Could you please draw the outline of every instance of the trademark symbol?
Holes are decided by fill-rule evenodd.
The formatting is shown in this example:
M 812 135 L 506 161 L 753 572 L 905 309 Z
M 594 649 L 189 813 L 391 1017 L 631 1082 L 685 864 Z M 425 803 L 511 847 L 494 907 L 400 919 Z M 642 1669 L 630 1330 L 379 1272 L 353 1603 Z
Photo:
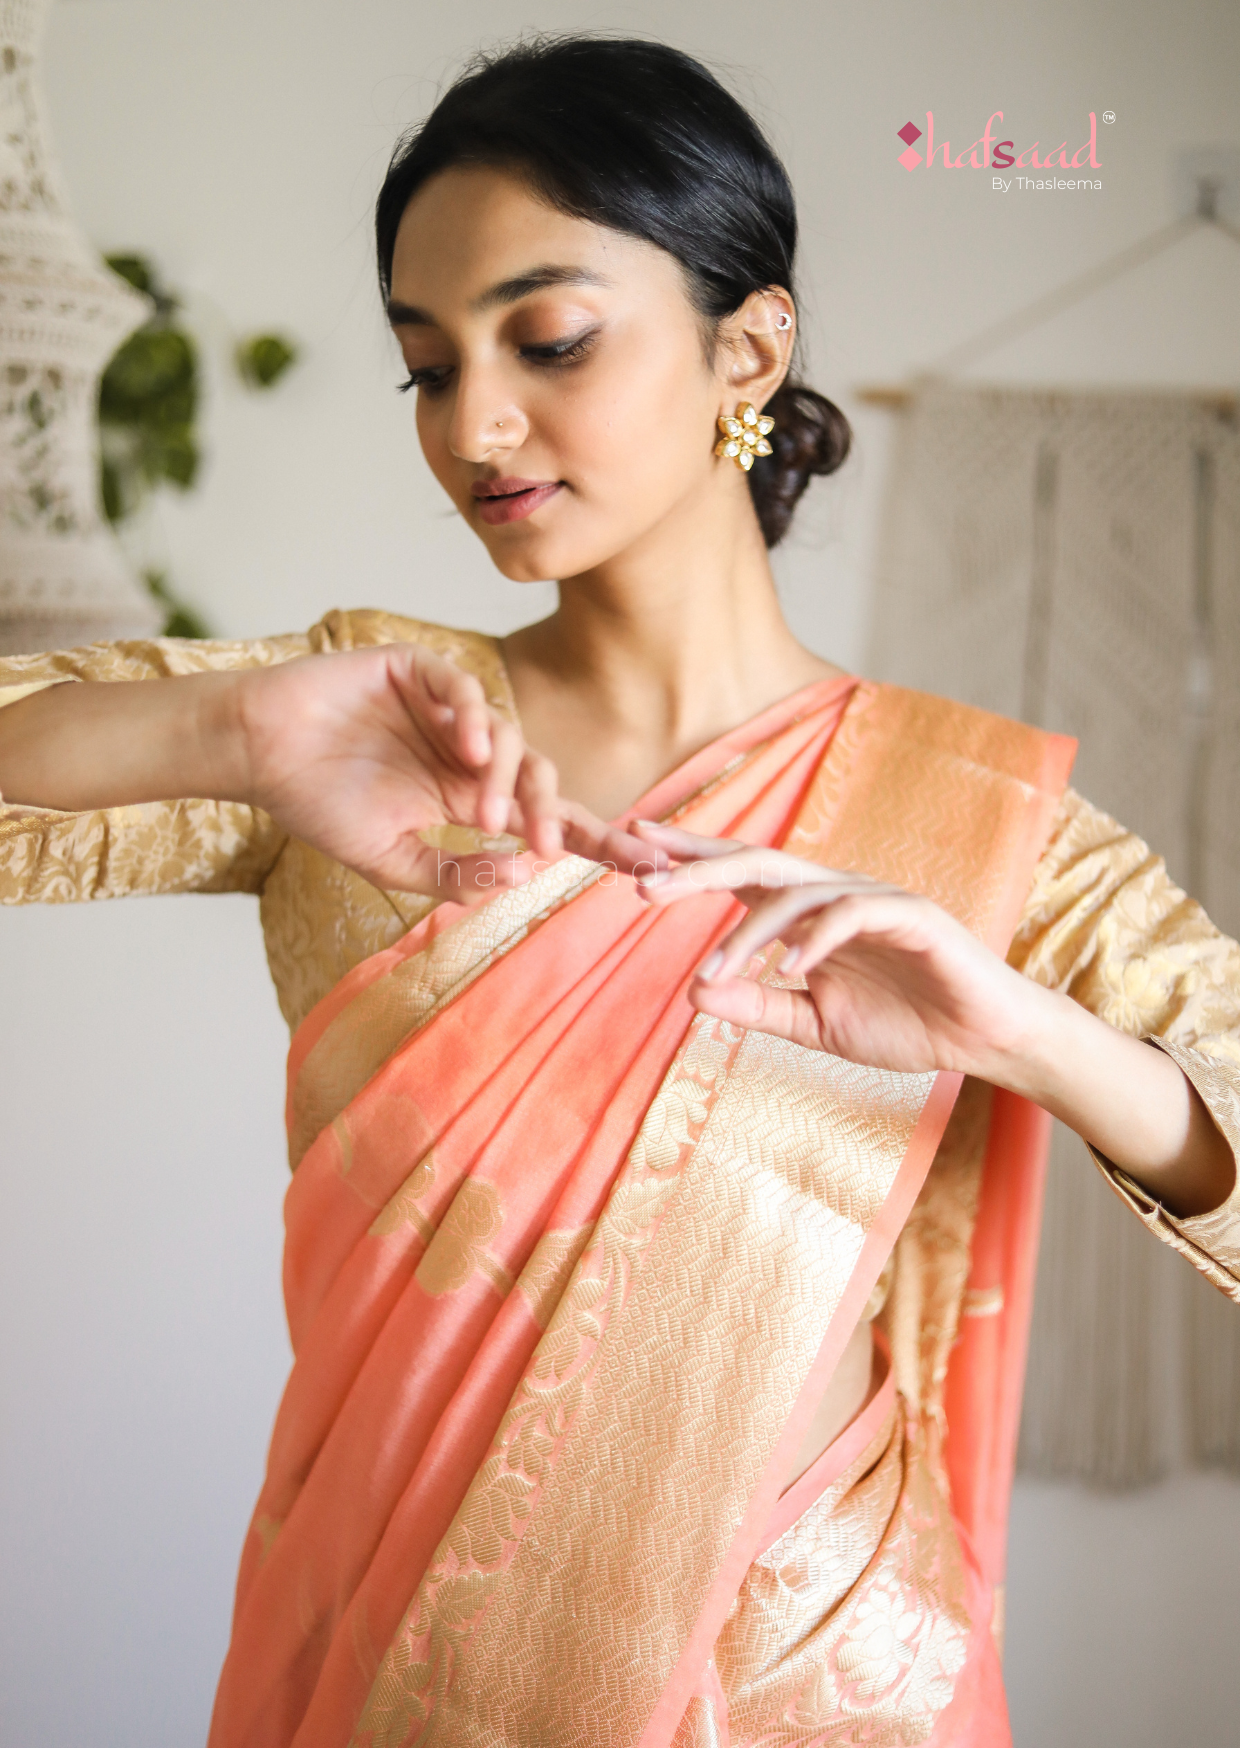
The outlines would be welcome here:
M 1102 117 L 1103 122 L 1107 124 L 1115 123 L 1116 115 L 1114 111 L 1107 110 L 1103 112 Z

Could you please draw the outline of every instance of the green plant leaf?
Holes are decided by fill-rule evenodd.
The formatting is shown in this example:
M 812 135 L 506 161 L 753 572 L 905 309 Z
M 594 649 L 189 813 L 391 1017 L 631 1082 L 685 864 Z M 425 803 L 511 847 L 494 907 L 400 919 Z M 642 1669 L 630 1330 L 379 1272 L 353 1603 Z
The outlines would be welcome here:
M 153 486 L 166 481 L 185 491 L 195 483 L 199 460 L 199 451 L 190 425 L 181 425 L 147 431 L 142 434 L 141 457 L 142 471 L 148 483 Z
M 136 290 L 149 296 L 154 292 L 154 276 L 151 264 L 146 257 L 133 253 L 122 253 L 105 256 L 106 263 L 110 269 L 128 282 Z
M 237 366 L 244 380 L 253 388 L 264 389 L 272 387 L 297 359 L 299 351 L 290 340 L 277 334 L 264 334 L 249 338 L 238 345 L 236 353 Z
M 184 424 L 193 421 L 197 406 L 197 352 L 192 338 L 179 329 L 157 325 L 158 318 L 133 334 L 116 353 L 102 375 L 100 393 L 100 418 L 103 423 L 144 426 L 155 424 Z

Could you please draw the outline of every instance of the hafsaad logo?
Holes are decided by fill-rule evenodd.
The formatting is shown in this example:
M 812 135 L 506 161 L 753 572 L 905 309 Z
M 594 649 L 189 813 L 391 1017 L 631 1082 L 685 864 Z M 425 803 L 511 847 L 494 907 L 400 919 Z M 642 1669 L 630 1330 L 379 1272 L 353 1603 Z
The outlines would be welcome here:
M 896 160 L 910 173 L 921 165 L 930 169 L 938 163 L 946 169 L 975 168 L 1060 169 L 1101 168 L 1097 156 L 1097 120 L 1095 112 L 1089 112 L 1089 138 L 1069 158 L 1066 139 L 1039 156 L 1040 140 L 1017 153 L 1013 139 L 995 140 L 995 123 L 1003 123 L 1004 111 L 991 113 L 981 136 L 952 158 L 950 140 L 934 143 L 934 112 L 926 111 L 925 156 L 914 149 L 915 142 L 923 137 L 923 130 L 910 120 L 897 132 L 907 147 Z

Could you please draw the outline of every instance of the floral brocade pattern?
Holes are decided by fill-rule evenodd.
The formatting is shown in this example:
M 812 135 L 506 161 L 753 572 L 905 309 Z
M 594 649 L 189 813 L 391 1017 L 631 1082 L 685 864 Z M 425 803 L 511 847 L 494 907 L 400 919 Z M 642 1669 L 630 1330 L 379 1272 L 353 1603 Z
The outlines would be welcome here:
M 418 1163 L 397 1192 L 380 1211 L 369 1228 L 370 1235 L 381 1237 L 403 1236 L 409 1227 L 428 1245 L 437 1230 L 422 1205 L 435 1183 L 435 1169 L 433 1152 L 428 1152 Z M 347 1125 L 339 1117 L 336 1121 L 337 1133 L 348 1137 Z M 347 1159 L 352 1147 L 346 1140 Z
M 1232 1070 L 1240 1070 L 1240 947 L 1212 924 L 1203 909 L 1170 880 L 1163 861 L 1140 839 L 1070 790 L 1065 797 L 1007 957 L 1010 964 L 1037 982 L 1066 993 L 1117 1029 L 1138 1036 L 1158 1036 L 1199 1051 Z
M 911 1744 L 926 1740 L 953 1693 L 955 1679 L 966 1659 L 971 1627 L 960 1551 L 946 1500 L 920 1450 L 919 1427 L 898 1397 L 896 1408 L 868 1448 L 750 1568 L 714 1653 L 727 1699 L 730 1747 L 825 1748 L 860 1742 Z
M 502 1294 L 510 1291 L 513 1283 L 508 1271 L 488 1252 L 488 1242 L 500 1232 L 504 1214 L 496 1186 L 482 1179 L 466 1178 L 445 1214 L 416 1270 L 415 1280 L 432 1297 L 457 1290 L 467 1282 L 476 1269 L 484 1272 Z
M 1143 841 L 1069 791 L 1041 863 L 1007 960 L 1026 976 L 1067 993 L 1116 1028 L 1157 1044 L 1183 1069 L 1235 1153 L 1240 1157 L 1240 945 L 1218 931 L 1201 907 L 1170 880 L 1163 862 Z M 1221 1291 L 1240 1303 L 1240 1176 L 1227 1202 L 1205 1215 L 1177 1220 L 1096 1151 L 1093 1159 L 1118 1194 L 1156 1236 L 1176 1249 Z
M 519 1277 L 518 1289 L 527 1302 L 534 1321 L 540 1329 L 545 1330 L 566 1289 L 574 1268 L 594 1230 L 591 1224 L 575 1228 L 549 1229 L 540 1239 Z
M 0 902 L 72 902 L 148 893 L 258 891 L 286 840 L 265 814 L 240 804 L 182 800 L 76 813 L 11 805 L 0 807 Z M 67 681 L 137 681 L 231 668 L 267 665 L 310 653 L 308 638 L 298 635 L 245 643 L 199 643 L 168 639 L 90 646 L 77 650 L 0 659 L 0 688 Z

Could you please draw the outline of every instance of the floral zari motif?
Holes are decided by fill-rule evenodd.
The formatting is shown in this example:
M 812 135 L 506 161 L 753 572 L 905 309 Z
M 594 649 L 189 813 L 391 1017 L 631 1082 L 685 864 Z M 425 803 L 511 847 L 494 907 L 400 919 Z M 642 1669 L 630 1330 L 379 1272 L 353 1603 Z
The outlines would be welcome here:
M 925 1459 L 921 1430 L 899 1399 L 864 1452 L 750 1567 L 714 1655 L 727 1696 L 727 1739 L 732 1746 L 755 1741 L 787 1748 L 863 1741 L 913 1743 L 925 1740 L 953 1696 L 954 1684 L 967 1656 L 974 1603 L 945 1496 Z M 674 1748 L 687 1748 L 683 1725 Z

